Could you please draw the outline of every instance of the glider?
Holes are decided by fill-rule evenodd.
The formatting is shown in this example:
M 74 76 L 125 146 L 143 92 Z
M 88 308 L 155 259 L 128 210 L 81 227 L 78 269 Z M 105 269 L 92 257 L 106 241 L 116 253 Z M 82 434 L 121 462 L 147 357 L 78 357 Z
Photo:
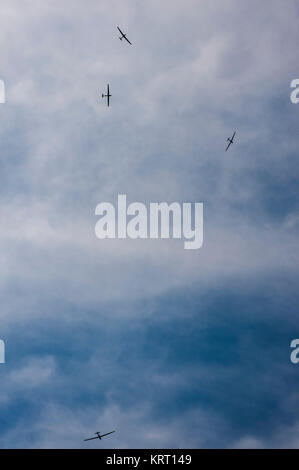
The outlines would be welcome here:
M 114 431 L 107 433 L 102 435 L 98 432 L 95 433 L 97 437 L 89 438 L 90 439 L 85 439 L 84 442 L 98 439 L 101 440 L 102 440 L 102 438 L 112 434 L 116 432 Z
M 107 103 L 109 108 L 110 103 L 110 99 L 112 96 L 110 93 L 110 88 L 108 83 L 107 90 L 107 95 L 102 94 L 102 98 L 107 98 Z
M 122 36 L 119 38 L 122 42 L 122 39 L 125 39 L 131 46 L 132 44 L 127 37 L 126 34 L 123 33 L 119 27 L 117 27 L 117 28 Z
M 234 140 L 236 133 L 235 131 L 231 139 L 229 137 L 227 140 L 229 143 L 226 149 L 226 153 L 227 152 L 230 146 L 234 143 Z

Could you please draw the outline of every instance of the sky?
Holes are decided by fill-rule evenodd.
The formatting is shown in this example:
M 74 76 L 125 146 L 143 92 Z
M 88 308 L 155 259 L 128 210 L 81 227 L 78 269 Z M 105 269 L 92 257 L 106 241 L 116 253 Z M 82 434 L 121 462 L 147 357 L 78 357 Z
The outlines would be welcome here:
M 299 221 L 298 106 L 290 102 L 290 82 L 298 77 L 299 8 L 297 0 L 209 0 L 85 0 L 2 0 L 0 8 L 0 77 L 6 85 L 6 103 L 0 105 L 0 267 L 0 337 L 6 344 L 6 364 L 0 366 L 0 448 L 295 448 L 299 446 L 299 367 L 290 362 L 290 342 L 299 337 L 298 306 L 298 243 Z M 184 250 L 182 240 L 100 240 L 95 237 L 95 207 L 102 202 L 116 203 L 118 194 L 126 194 L 129 202 L 198 202 L 204 204 L 204 246 L 198 251 Z M 115 429 L 117 433 L 101 442 L 82 442 L 97 431 L 108 432 Z M 112 101 L 109 110 L 100 96 L 111 85 Z M 134 46 L 118 40 L 117 25 L 127 33 Z M 236 143 L 225 154 L 226 140 L 237 129 Z

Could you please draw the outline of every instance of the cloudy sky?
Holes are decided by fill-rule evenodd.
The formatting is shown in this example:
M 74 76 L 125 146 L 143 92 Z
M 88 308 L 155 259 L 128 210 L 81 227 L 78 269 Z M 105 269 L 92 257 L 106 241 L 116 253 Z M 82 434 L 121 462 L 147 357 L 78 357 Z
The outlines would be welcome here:
M 290 82 L 298 76 L 299 9 L 297 0 L 165 0 L 2 0 L 0 10 L 0 78 L 6 82 L 6 105 L 0 105 L 0 250 L 0 338 L 6 342 L 6 364 L 0 366 L 0 448 L 195 448 L 299 447 L 299 367 L 290 362 L 290 342 L 299 336 L 298 307 L 298 248 L 299 214 L 298 176 L 299 106 L 290 102 Z M 101 202 L 116 203 L 118 194 L 126 194 L 129 202 L 204 202 L 204 247 L 199 251 L 185 251 L 181 240 L 98 240 L 95 236 L 95 207 Z M 117 433 L 101 444 L 81 442 L 96 431 L 106 432 L 116 428 Z M 109 111 L 100 97 L 109 81 L 113 98 Z M 134 47 L 119 41 L 116 25 L 128 33 Z M 226 138 L 238 129 L 236 144 L 225 154 Z

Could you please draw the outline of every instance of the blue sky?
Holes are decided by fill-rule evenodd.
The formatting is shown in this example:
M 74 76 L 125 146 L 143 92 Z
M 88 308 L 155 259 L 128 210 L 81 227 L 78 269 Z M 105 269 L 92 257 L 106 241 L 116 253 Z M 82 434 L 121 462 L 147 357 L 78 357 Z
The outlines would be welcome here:
M 0 76 L 6 83 L 6 104 L 0 107 L 1 138 L 0 143 L 1 292 L 0 337 L 6 342 L 7 363 L 0 367 L 0 448 L 87 448 L 82 440 L 97 431 L 118 431 L 101 445 L 113 448 L 201 448 L 298 447 L 299 368 L 290 363 L 290 342 L 298 336 L 298 120 L 299 106 L 290 102 L 290 82 L 298 76 L 298 6 L 294 0 L 272 0 L 271 7 L 255 0 L 170 1 L 104 0 L 1 1 L 0 30 L 1 57 Z M 95 208 L 99 202 L 116 202 L 118 194 L 127 194 L 129 202 L 204 202 L 204 247 L 198 251 L 185 251 L 182 242 L 170 240 L 98 240 L 95 236 Z M 113 97 L 108 111 L 100 97 L 109 81 Z M 117 24 L 127 32 L 135 47 L 118 41 Z M 226 139 L 237 128 L 236 144 L 225 154 Z M 97 441 L 87 446 L 98 448 Z

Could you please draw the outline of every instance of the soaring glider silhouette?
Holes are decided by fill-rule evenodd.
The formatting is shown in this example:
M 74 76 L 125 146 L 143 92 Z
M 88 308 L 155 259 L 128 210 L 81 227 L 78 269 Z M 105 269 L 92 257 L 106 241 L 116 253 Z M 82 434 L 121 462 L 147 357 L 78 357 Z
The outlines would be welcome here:
M 110 93 L 110 88 L 108 83 L 107 90 L 107 95 L 102 94 L 102 98 L 107 98 L 107 104 L 109 108 L 110 103 L 110 99 L 112 96 Z
M 97 439 L 102 440 L 102 438 L 111 434 L 115 433 L 115 431 L 113 431 L 102 435 L 98 432 L 95 433 L 97 437 L 89 438 L 90 439 L 85 439 L 84 442 L 93 440 Z
M 132 44 L 127 37 L 126 34 L 123 33 L 119 27 L 116 28 L 119 30 L 119 31 L 121 35 L 121 37 L 119 39 L 122 41 L 124 38 L 131 46 Z
M 234 142 L 234 138 L 235 138 L 236 133 L 235 131 L 231 139 L 229 137 L 227 140 L 229 143 L 226 149 L 226 153 L 230 147 Z

